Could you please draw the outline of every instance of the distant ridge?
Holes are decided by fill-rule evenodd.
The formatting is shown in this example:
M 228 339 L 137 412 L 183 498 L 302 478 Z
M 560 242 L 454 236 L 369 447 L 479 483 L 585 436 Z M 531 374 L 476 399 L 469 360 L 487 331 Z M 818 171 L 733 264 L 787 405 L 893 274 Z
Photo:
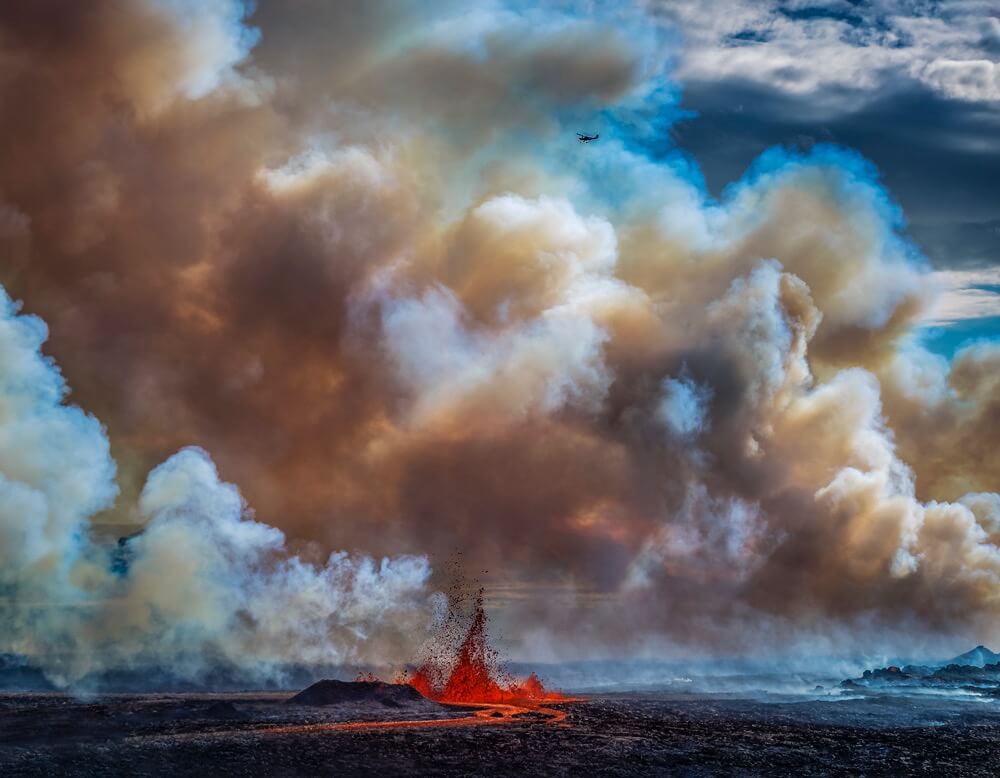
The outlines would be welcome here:
M 1000 699 L 1000 655 L 980 644 L 973 649 L 949 660 L 928 665 L 905 665 L 901 667 L 894 665 L 864 671 L 861 677 L 842 681 L 840 687 L 849 690 L 872 689 L 885 690 L 891 688 L 902 690 L 918 688 L 959 690 L 979 696 Z
M 945 664 L 959 665 L 980 667 L 981 668 L 988 664 L 994 664 L 1000 661 L 1000 654 L 996 653 L 982 645 L 979 645 L 973 649 L 949 660 Z
M 0 691 L 51 691 L 55 688 L 38 668 L 30 664 L 27 658 L 19 655 L 0 653 Z

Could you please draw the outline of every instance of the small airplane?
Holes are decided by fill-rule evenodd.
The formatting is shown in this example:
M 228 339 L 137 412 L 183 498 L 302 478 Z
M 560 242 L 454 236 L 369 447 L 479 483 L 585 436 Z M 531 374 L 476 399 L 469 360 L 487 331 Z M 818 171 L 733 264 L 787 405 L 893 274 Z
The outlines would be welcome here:
M 598 140 L 600 136 L 599 133 L 592 136 L 589 136 L 585 134 L 577 133 L 576 132 L 579 142 L 583 143 L 587 143 Z

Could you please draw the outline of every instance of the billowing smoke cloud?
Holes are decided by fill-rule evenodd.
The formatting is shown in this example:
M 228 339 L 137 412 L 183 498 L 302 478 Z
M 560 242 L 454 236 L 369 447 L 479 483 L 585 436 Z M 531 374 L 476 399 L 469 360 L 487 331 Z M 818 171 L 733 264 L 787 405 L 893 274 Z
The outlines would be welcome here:
M 236 487 L 220 481 L 214 464 L 204 450 L 187 447 L 152 471 L 137 506 L 146 523 L 142 534 L 113 548 L 88 537 L 90 516 L 111 504 L 117 492 L 107 438 L 101 424 L 75 407 L 62 404 L 67 388 L 56 366 L 39 352 L 48 332 L 37 317 L 18 315 L 16 306 L 0 291 L 0 532 L 2 555 L 0 617 L 4 626 L 4 648 L 37 660 L 56 682 L 72 683 L 109 669 L 145 667 L 168 672 L 174 678 L 197 679 L 221 668 L 237 668 L 247 678 L 272 679 L 292 663 L 315 665 L 406 658 L 399 652 L 427 627 L 433 603 L 426 595 L 428 565 L 424 558 L 404 557 L 380 562 L 336 552 L 321 566 L 289 554 L 282 531 L 254 520 Z
M 11 385 L 45 406 L 46 414 L 10 411 L 11 425 L 58 417 L 65 444 L 13 445 L 0 470 L 17 487 L 6 496 L 13 591 L 41 605 L 13 631 L 17 651 L 43 654 L 31 641 L 58 635 L 63 656 L 108 667 L 170 656 L 193 667 L 209 655 L 240 664 L 390 655 L 426 620 L 427 563 L 461 552 L 471 571 L 491 570 L 508 636 L 545 635 L 557 649 L 626 650 L 660 640 L 727 650 L 737 637 L 773 647 L 797 636 L 857 636 L 856 628 L 878 626 L 877 640 L 995 638 L 1000 588 L 996 432 L 999 348 L 980 344 L 946 363 L 921 351 L 909 337 L 934 293 L 899 213 L 868 164 L 845 150 L 769 151 L 716 202 L 705 196 L 692 161 L 663 151 L 660 136 L 677 110 L 668 77 L 671 34 L 636 6 L 560 3 L 419 4 L 398 0 L 256 4 L 155 2 L 13 2 L 0 9 L 0 107 L 19 118 L 0 129 L 0 238 L 5 286 L 52 326 L 51 350 L 74 385 L 74 400 L 107 424 L 107 438 L 93 419 L 59 403 L 62 381 L 38 355 L 40 322 L 8 313 L 7 324 L 28 340 L 19 359 L 36 368 Z M 138 529 L 127 572 L 115 575 L 86 531 L 89 521 Z M 315 566 L 288 555 L 284 532 L 296 542 L 394 557 L 381 566 L 338 554 Z M 281 531 L 255 521 L 205 453 Z M 599 145 L 576 145 L 575 130 L 601 132 Z M 114 500 L 110 439 L 123 496 Z M 56 608 L 70 596 L 101 604 Z

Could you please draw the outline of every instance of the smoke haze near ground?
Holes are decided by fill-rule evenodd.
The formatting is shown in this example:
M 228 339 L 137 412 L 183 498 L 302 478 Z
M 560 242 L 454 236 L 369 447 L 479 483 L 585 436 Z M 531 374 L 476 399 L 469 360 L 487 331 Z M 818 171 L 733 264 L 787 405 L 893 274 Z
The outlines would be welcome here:
M 677 153 L 653 158 L 644 145 L 680 113 L 669 73 L 673 32 L 635 6 L 519 3 L 306 2 L 145 0 L 72 2 L 12 0 L 0 9 L 0 110 L 11 118 L 0 131 L 0 282 L 52 329 L 46 347 L 74 390 L 70 406 L 58 368 L 40 353 L 46 327 L 4 300 L 0 350 L 0 505 L 4 646 L 39 659 L 63 680 L 108 667 L 173 661 L 196 674 L 207 657 L 264 669 L 279 661 L 400 661 L 433 619 L 433 564 L 459 551 L 471 571 L 490 569 L 504 630 L 523 653 L 554 657 L 643 651 L 838 650 L 864 639 L 891 647 L 992 641 L 1000 637 L 1000 499 L 997 495 L 1000 347 L 977 343 L 948 362 L 921 349 L 911 334 L 936 291 L 899 212 L 871 166 L 847 150 L 769 151 L 717 201 L 706 198 L 695 164 Z M 127 573 L 115 574 L 93 526 L 139 528 Z M 602 134 L 591 147 L 572 140 L 578 129 Z

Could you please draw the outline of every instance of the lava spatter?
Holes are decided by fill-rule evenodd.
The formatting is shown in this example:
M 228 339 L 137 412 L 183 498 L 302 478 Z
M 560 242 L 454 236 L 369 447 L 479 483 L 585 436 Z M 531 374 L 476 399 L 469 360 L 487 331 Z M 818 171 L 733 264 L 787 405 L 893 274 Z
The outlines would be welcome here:
M 404 680 L 431 700 L 449 703 L 506 703 L 518 701 L 553 701 L 566 699 L 563 695 L 547 690 L 534 672 L 524 679 L 517 679 L 501 669 L 497 651 L 489 645 L 483 589 L 476 594 L 471 624 L 453 657 L 442 657 L 440 648 L 432 651 L 431 657 Z

